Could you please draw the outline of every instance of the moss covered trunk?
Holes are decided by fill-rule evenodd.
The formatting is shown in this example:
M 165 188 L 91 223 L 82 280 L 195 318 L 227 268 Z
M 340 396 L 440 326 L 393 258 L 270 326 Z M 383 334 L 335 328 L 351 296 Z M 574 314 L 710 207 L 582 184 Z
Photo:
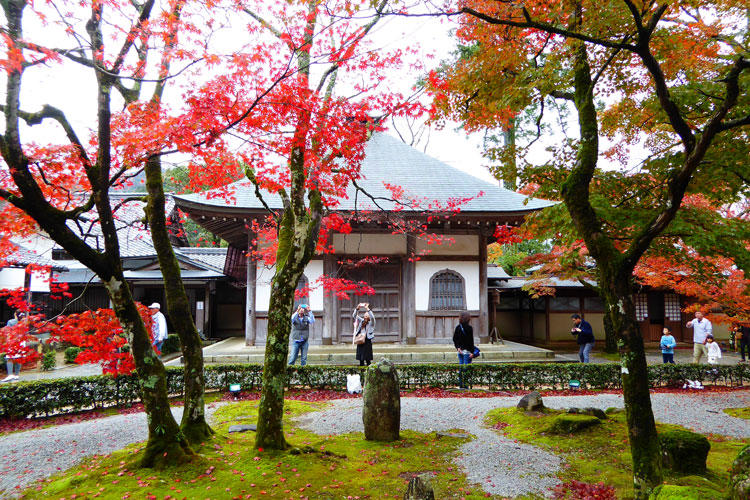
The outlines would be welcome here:
M 152 158 L 146 164 L 145 168 L 148 197 L 146 212 L 154 246 L 156 250 L 163 279 L 166 296 L 167 308 L 171 323 L 180 339 L 184 363 L 184 410 L 180 427 L 183 433 L 191 443 L 200 443 L 211 437 L 213 432 L 207 423 L 205 417 L 204 391 L 205 387 L 204 366 L 201 340 L 192 317 L 189 301 L 181 277 L 180 269 L 170 241 L 165 212 L 165 200 L 161 167 L 161 162 L 156 158 Z
M 287 374 L 287 363 L 292 309 L 295 289 L 302 271 L 294 272 L 287 266 L 282 266 L 275 274 L 271 292 L 262 384 L 263 388 L 260 402 L 257 425 L 256 448 L 285 449 L 287 445 L 283 431 L 283 418 L 284 396 Z
M 651 490 L 661 482 L 660 457 L 656 429 L 650 399 L 647 368 L 642 336 L 636 321 L 632 293 L 633 271 L 637 258 L 623 253 L 616 248 L 613 240 L 603 228 L 602 222 L 591 204 L 590 188 L 598 160 L 598 121 L 594 100 L 593 83 L 585 45 L 579 42 L 576 52 L 574 71 L 574 100 L 578 114 L 580 137 L 575 165 L 562 188 L 564 202 L 573 222 L 586 244 L 588 251 L 597 264 L 599 294 L 604 298 L 608 325 L 607 334 L 616 334 L 623 365 L 622 373 L 623 389 L 633 463 L 634 485 L 637 498 L 647 498 Z M 611 345 L 611 337 L 606 344 Z
M 636 498 L 648 498 L 653 488 L 660 484 L 662 477 L 660 448 L 650 397 L 648 373 L 643 340 L 639 326 L 635 319 L 635 309 L 631 282 L 630 271 L 625 270 L 621 279 L 606 278 L 607 283 L 611 284 L 603 293 L 605 297 L 606 314 L 618 334 L 622 368 L 621 373 L 623 392 L 628 428 L 628 434 L 633 464 L 634 486 Z
M 127 284 L 119 272 L 120 276 L 112 276 L 104 282 L 112 302 L 115 313 L 130 343 L 141 388 L 141 395 L 148 421 L 148 438 L 141 465 L 145 467 L 157 467 L 186 461 L 193 453 L 171 412 L 168 399 L 165 368 L 152 349 L 149 333 L 139 313 Z

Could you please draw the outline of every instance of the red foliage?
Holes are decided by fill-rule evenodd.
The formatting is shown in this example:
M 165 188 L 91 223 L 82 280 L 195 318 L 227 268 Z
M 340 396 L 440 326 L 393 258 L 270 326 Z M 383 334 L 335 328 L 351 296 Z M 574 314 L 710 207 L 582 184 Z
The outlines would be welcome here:
M 134 362 L 127 339 L 112 309 L 99 309 L 61 317 L 47 327 L 52 340 L 67 342 L 83 349 L 76 358 L 76 363 L 100 363 L 104 373 L 114 375 L 131 373 L 135 368 Z M 140 314 L 149 331 L 151 331 L 152 319 L 147 307 L 142 304 L 138 304 Z
M 616 500 L 615 490 L 613 487 L 600 482 L 595 484 L 582 482 L 574 480 L 556 486 L 553 490 L 554 494 L 554 498 L 558 499 L 581 500 Z

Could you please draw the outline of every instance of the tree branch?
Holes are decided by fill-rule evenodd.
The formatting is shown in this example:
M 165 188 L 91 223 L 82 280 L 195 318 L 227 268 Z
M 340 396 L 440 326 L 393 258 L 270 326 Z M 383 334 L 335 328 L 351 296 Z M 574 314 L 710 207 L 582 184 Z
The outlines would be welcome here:
M 497 18 L 481 12 L 469 7 L 464 7 L 455 14 L 465 13 L 491 24 L 522 28 L 530 28 L 579 40 L 596 45 L 611 48 L 618 48 L 632 51 L 636 51 L 636 46 L 631 44 L 626 44 L 597 38 L 542 22 L 534 21 L 526 11 L 525 16 L 527 20 L 523 22 Z

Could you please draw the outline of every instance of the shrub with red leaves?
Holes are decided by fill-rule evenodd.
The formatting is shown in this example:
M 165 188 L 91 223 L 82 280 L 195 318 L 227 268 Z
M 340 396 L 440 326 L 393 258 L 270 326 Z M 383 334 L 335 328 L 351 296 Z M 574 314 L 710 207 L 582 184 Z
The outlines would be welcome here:
M 601 483 L 586 483 L 574 480 L 573 481 L 560 484 L 553 489 L 554 499 L 579 500 L 616 500 L 615 489 L 611 486 Z

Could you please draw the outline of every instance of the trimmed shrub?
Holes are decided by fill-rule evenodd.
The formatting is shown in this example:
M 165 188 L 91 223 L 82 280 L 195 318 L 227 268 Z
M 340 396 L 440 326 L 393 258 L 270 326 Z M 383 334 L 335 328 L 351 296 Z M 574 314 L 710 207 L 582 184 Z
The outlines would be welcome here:
M 67 413 L 88 409 L 119 405 L 128 405 L 141 399 L 137 378 L 133 375 L 119 377 L 101 376 L 59 379 L 0 385 L 0 417 L 12 415 L 25 417 Z M 465 381 L 472 385 L 485 387 L 491 390 L 538 390 L 544 388 L 555 390 L 568 389 L 570 379 L 579 380 L 583 389 L 616 389 L 621 387 L 620 364 L 549 363 L 545 364 L 489 364 L 463 365 Z M 359 373 L 363 378 L 366 367 L 348 366 L 308 365 L 288 367 L 287 388 L 300 388 L 346 390 L 346 374 Z M 418 365 L 397 365 L 401 390 L 417 389 L 426 387 L 451 388 L 458 386 L 459 364 L 422 364 Z M 205 366 L 206 390 L 226 390 L 229 384 L 239 383 L 244 391 L 261 388 L 263 366 L 259 364 L 224 364 Z M 693 365 L 656 365 L 649 368 L 651 387 L 661 387 L 661 374 L 664 366 L 673 374 L 683 374 L 685 378 L 700 379 L 699 373 L 705 372 L 705 367 Z M 723 380 L 730 386 L 750 380 L 750 364 L 714 367 L 719 374 L 716 384 Z M 183 394 L 183 369 L 179 367 L 167 367 L 168 392 L 175 397 Z M 66 360 L 70 351 L 69 347 L 66 351 Z
M 76 358 L 83 349 L 79 347 L 73 346 L 65 349 L 64 357 L 66 363 L 71 364 L 76 362 Z
M 181 345 L 178 334 L 169 334 L 162 345 L 161 354 L 170 354 L 181 351 Z
M 42 358 L 41 365 L 41 369 L 45 371 L 52 370 L 56 365 L 56 354 L 53 350 L 45 353 Z
M 662 459 L 664 466 L 678 472 L 695 474 L 706 471 L 706 462 L 710 446 L 708 439 L 703 435 L 682 429 L 669 429 L 659 433 L 659 438 L 662 455 Z
M 554 434 L 572 434 L 600 424 L 601 420 L 595 416 L 574 414 L 562 414 L 555 417 L 547 432 Z

